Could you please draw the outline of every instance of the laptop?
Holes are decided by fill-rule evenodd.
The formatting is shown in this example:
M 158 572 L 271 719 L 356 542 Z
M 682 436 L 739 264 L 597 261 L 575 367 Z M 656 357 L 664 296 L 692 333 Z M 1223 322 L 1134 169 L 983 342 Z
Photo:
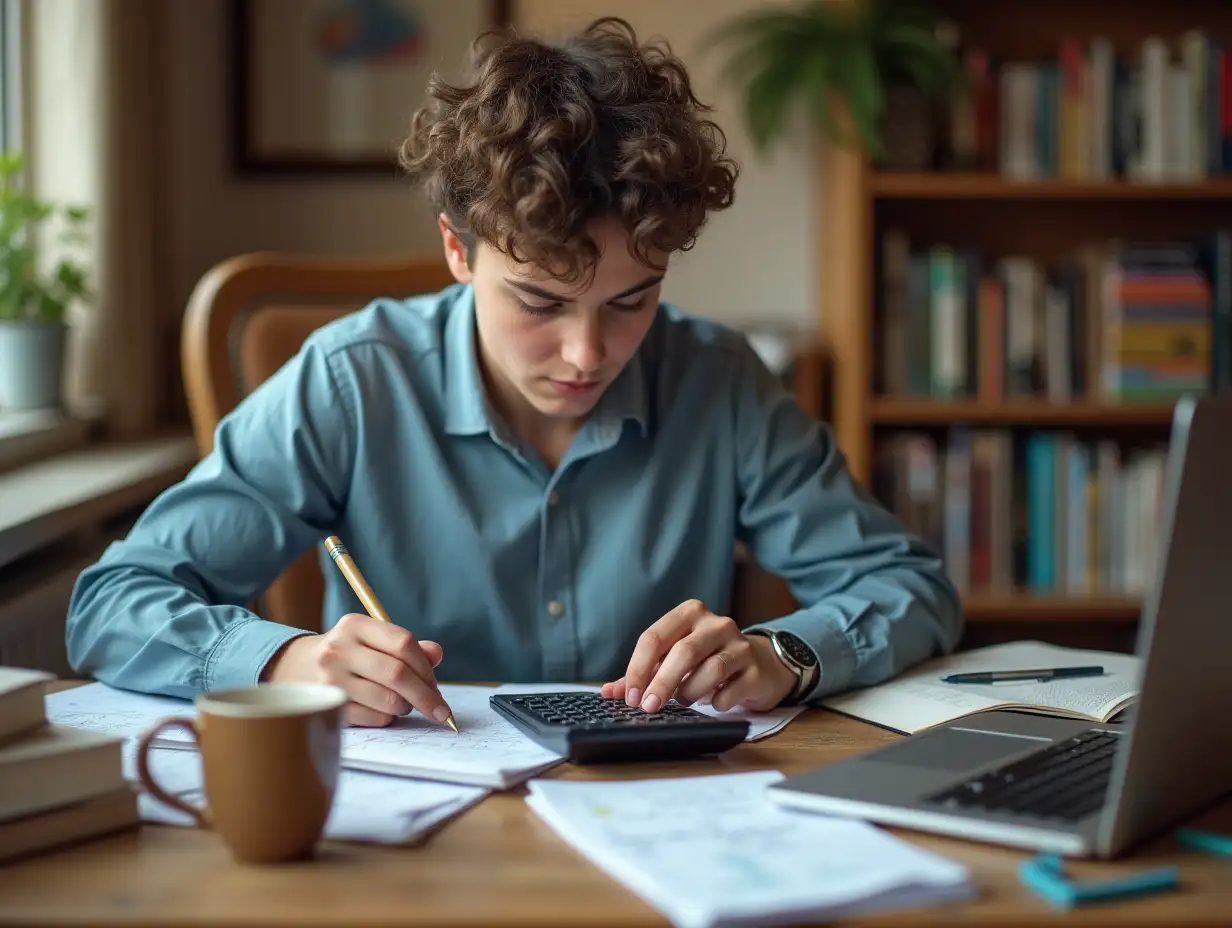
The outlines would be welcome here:
M 1142 663 L 1139 697 L 1123 722 L 1096 724 L 1001 710 L 958 719 L 878 749 L 793 776 L 768 787 L 772 800 L 785 806 L 992 843 L 1047 851 L 1072 857 L 1113 858 L 1232 792 L 1232 740 L 1225 735 L 1232 715 L 1232 394 L 1179 401 L 1173 416 L 1161 512 L 1160 564 L 1143 606 L 1136 649 Z

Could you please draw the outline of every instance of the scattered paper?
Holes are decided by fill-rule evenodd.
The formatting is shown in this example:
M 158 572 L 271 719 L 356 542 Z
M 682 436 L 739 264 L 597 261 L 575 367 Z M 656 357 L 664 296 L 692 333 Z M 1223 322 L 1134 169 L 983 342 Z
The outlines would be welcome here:
M 385 728 L 350 727 L 343 731 L 342 763 L 344 767 L 386 774 L 496 788 L 510 787 L 563 761 L 563 756 L 540 746 L 499 715 L 488 703 L 493 687 L 444 684 L 440 690 L 454 712 L 460 734 L 417 713 L 398 719 Z M 196 715 L 192 701 L 138 694 L 94 683 L 49 695 L 46 701 L 48 715 L 53 721 L 127 737 L 137 736 L 159 720 L 174 715 Z M 153 741 L 158 747 L 193 748 L 192 736 L 180 729 L 170 729 Z
M 92 683 L 46 695 L 45 702 L 48 719 L 54 723 L 92 730 L 124 738 L 136 737 L 159 721 L 174 716 L 195 716 L 196 711 L 192 701 L 170 697 L 148 695 L 115 688 L 99 683 Z M 170 729 L 161 736 L 160 741 L 177 741 L 189 748 L 193 744 L 191 734 L 181 729 Z
M 342 770 L 324 837 L 336 840 L 396 844 L 413 843 L 442 822 L 479 802 L 489 791 L 479 788 L 348 770 Z M 201 758 L 197 751 L 156 748 L 151 750 L 149 760 L 152 774 L 165 790 L 190 804 L 199 806 L 205 803 Z M 139 797 L 139 807 L 143 821 L 182 826 L 195 824 L 188 815 L 167 805 L 143 790 Z M 137 783 L 135 746 L 125 756 L 125 776 Z
M 878 910 L 969 898 L 974 889 L 965 867 L 920 849 L 865 822 L 787 811 L 767 799 L 765 787 L 783 778 L 777 770 L 714 776 L 615 782 L 532 780 L 527 805 L 567 842 L 682 928 L 830 919 Z

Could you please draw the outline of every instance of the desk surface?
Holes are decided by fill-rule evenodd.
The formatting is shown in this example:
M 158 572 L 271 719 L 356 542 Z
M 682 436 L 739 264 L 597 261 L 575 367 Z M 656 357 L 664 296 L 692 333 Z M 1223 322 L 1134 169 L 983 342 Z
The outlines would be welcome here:
M 0 923 L 17 924 L 138 925 L 152 923 L 208 925 L 295 924 L 358 926 L 369 924 L 458 925 L 665 925 L 663 917 L 560 841 L 525 807 L 522 789 L 493 794 L 415 847 L 402 849 L 325 841 L 316 861 L 267 869 L 236 866 L 215 835 L 198 830 L 154 825 L 0 867 Z M 823 710 L 808 710 L 773 738 L 740 746 L 719 759 L 686 763 L 597 768 L 558 767 L 548 775 L 573 779 L 691 775 L 773 768 L 788 775 L 893 740 L 895 735 Z M 1232 922 L 1232 862 L 1182 849 L 1169 835 L 1147 844 L 1120 864 L 1076 863 L 1075 874 L 1088 878 L 1160 863 L 1180 864 L 1184 889 L 1166 895 L 1088 907 L 1072 914 L 1069 920 L 1114 925 Z M 871 924 L 936 924 L 966 919 L 982 924 L 1034 923 L 1062 916 L 1020 887 L 1014 871 L 1024 852 L 895 830 L 896 834 L 971 867 L 982 894 L 976 902 L 900 912 L 868 919 Z M 1192 825 L 1232 832 L 1232 800 L 1194 818 Z

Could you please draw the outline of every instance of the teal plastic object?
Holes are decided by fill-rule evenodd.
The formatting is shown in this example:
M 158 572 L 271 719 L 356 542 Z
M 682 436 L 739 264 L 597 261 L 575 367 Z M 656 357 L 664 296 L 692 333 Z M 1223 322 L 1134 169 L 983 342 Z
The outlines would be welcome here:
M 1113 878 L 1077 882 L 1066 875 L 1063 861 L 1058 855 L 1041 853 L 1034 858 L 1022 862 L 1019 867 L 1019 877 L 1021 882 L 1056 908 L 1071 909 L 1080 904 L 1112 901 L 1173 890 L 1180 886 L 1179 868 L 1175 866 L 1152 868 Z
M 1177 831 L 1177 839 L 1186 846 L 1219 856 L 1232 858 L 1232 837 L 1198 829 L 1184 828 Z

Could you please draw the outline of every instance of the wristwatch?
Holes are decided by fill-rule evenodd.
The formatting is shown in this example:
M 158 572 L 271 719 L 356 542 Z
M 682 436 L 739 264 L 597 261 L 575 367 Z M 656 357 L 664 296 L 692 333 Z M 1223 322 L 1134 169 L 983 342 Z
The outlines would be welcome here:
M 820 671 L 819 661 L 812 649 L 804 640 L 794 633 L 782 629 L 764 628 L 754 628 L 747 631 L 747 635 L 759 635 L 769 638 L 775 653 L 796 675 L 797 681 L 793 691 L 782 701 L 781 705 L 793 705 L 815 685 Z

